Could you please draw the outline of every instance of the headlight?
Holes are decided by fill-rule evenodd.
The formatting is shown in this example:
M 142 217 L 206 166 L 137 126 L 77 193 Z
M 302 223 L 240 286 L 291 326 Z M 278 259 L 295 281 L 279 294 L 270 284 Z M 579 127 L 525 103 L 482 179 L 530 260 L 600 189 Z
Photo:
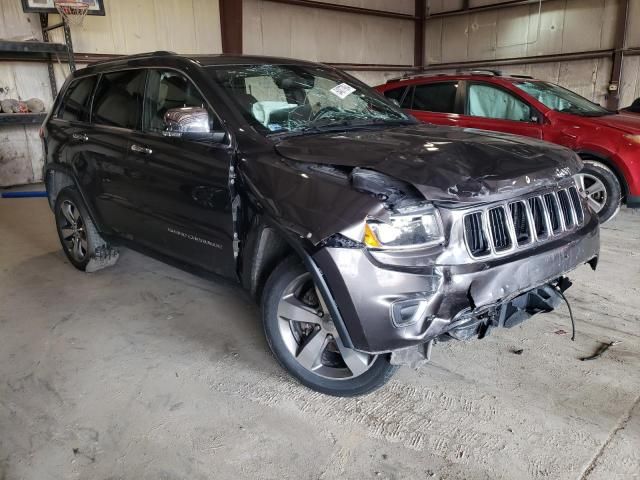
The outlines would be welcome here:
M 431 205 L 422 205 L 404 209 L 395 214 L 391 215 L 388 222 L 384 222 L 374 219 L 367 219 L 363 241 L 369 248 L 380 249 L 398 249 L 417 248 L 442 243 L 443 236 L 440 218 L 436 209 Z
M 640 144 L 640 135 L 636 134 L 628 134 L 623 136 L 623 137 L 633 143 Z

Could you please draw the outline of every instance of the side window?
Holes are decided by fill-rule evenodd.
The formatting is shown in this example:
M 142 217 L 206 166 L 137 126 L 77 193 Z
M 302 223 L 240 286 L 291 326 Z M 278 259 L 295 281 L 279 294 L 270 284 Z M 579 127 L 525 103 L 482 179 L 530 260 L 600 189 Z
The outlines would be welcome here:
M 97 79 L 96 75 L 76 80 L 72 82 L 66 91 L 59 110 L 56 117 L 64 120 L 88 122 L 89 120 L 91 94 L 95 86 Z
M 145 99 L 143 127 L 143 131 L 162 132 L 168 130 L 167 121 L 169 117 L 173 118 L 180 113 L 175 110 L 193 107 L 207 109 L 206 103 L 193 83 L 183 75 L 178 72 L 167 70 L 150 70 Z M 209 120 L 214 119 L 213 115 L 209 111 Z
M 96 124 L 112 126 L 130 129 L 137 129 L 142 110 L 142 103 L 146 74 L 146 70 L 126 70 L 102 75 L 93 101 L 92 122 Z
M 388 98 L 397 102 L 397 105 L 401 105 L 402 100 L 404 95 L 407 88 L 405 87 L 399 87 L 401 88 L 396 88 L 384 91 L 384 96 Z
M 412 109 L 425 111 L 447 113 L 455 113 L 455 102 L 459 84 L 456 82 L 443 82 L 441 83 L 433 83 L 416 85 L 413 100 Z
M 488 118 L 518 121 L 530 121 L 531 117 L 531 108 L 526 104 L 507 91 L 490 85 L 477 84 L 470 84 L 468 91 L 467 110 L 469 115 Z

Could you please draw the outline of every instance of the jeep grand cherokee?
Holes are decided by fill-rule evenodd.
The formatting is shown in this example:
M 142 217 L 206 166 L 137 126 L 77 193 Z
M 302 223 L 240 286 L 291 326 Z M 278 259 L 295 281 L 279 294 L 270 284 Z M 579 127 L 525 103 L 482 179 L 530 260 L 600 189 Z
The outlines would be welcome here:
M 577 192 L 574 175 L 581 170 L 581 160 L 570 150 L 532 139 L 422 124 L 356 79 L 334 68 L 298 60 L 242 56 L 218 56 L 200 60 L 160 51 L 96 64 L 75 72 L 64 85 L 42 130 L 46 162 L 44 169 L 47 191 L 64 251 L 75 268 L 91 272 L 116 262 L 118 243 L 136 247 L 236 280 L 261 303 L 265 335 L 276 358 L 293 376 L 310 388 L 333 395 L 359 395 L 381 386 L 400 364 L 418 365 L 427 360 L 434 342 L 485 336 L 492 327 L 510 327 L 539 312 L 552 311 L 570 283 L 565 274 L 584 262 L 596 266 L 599 248 L 599 222 Z

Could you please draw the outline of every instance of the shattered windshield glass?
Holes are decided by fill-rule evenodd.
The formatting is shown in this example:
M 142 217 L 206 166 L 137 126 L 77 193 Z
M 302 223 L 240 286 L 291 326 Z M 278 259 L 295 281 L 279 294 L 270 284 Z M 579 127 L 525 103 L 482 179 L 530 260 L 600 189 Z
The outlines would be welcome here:
M 372 126 L 415 123 L 415 120 L 405 114 L 397 107 L 355 79 L 331 69 L 310 65 L 228 65 L 207 67 L 210 75 L 230 96 L 250 123 L 264 134 L 272 134 L 318 132 L 334 129 L 363 128 Z

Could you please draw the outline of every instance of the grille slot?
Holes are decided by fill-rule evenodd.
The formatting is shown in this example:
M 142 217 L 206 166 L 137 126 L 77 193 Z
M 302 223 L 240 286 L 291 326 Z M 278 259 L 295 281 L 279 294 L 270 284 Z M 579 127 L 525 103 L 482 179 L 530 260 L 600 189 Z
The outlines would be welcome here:
M 508 249 L 512 245 L 504 207 L 499 207 L 489 210 L 489 220 L 494 248 L 497 251 L 502 251 Z
M 534 223 L 535 228 L 535 232 L 538 239 L 546 238 L 548 235 L 548 230 L 547 225 L 545 219 L 544 211 L 544 207 L 542 201 L 539 197 L 533 197 L 528 200 Z
M 516 202 L 509 205 L 514 227 L 518 245 L 523 245 L 529 243 L 531 240 L 531 235 L 529 221 L 526 209 L 524 202 Z
M 472 255 L 477 257 L 485 255 L 489 253 L 489 246 L 483 227 L 482 212 L 478 212 L 467 215 L 464 219 L 465 229 L 465 236 L 468 247 Z
M 487 207 L 464 215 L 464 238 L 471 256 L 480 257 L 491 255 L 506 254 L 516 248 L 522 248 L 561 235 L 584 223 L 585 217 L 582 200 L 575 186 L 569 187 L 519 200 Z
M 562 190 L 558 192 L 558 198 L 565 226 L 567 228 L 574 226 L 574 216 L 571 203 L 568 192 L 566 190 Z
M 556 199 L 553 194 L 545 194 L 544 197 L 545 204 L 550 221 L 551 225 L 551 229 L 553 233 L 557 233 L 561 227 L 558 207 Z
M 574 187 L 570 187 L 569 192 L 576 216 L 577 224 L 581 224 L 584 220 L 584 214 L 582 206 L 582 202 L 579 195 L 578 190 Z

